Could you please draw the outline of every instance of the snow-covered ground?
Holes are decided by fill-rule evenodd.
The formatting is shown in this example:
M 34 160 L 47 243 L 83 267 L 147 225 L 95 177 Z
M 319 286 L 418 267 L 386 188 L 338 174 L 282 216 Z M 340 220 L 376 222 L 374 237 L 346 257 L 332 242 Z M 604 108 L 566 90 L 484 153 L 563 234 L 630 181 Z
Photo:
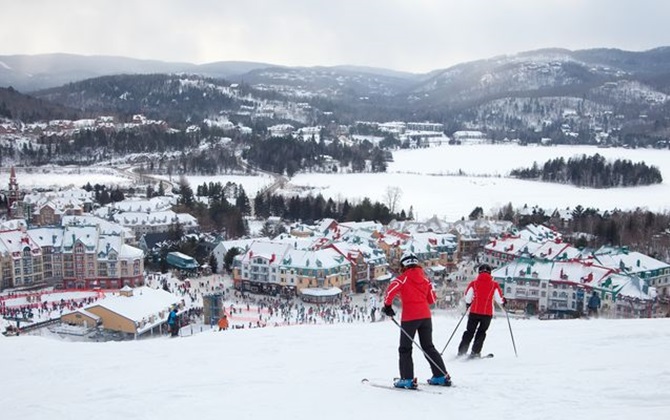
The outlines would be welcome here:
M 299 174 L 291 180 L 292 184 L 310 187 L 311 194 L 321 193 L 327 198 L 357 200 L 367 197 L 374 201 L 384 202 L 387 189 L 398 187 L 403 192 L 398 206 L 407 211 L 413 206 L 414 216 L 420 220 L 436 215 L 450 221 L 466 217 L 479 205 L 486 213 L 510 203 L 517 208 L 537 205 L 548 210 L 578 206 L 597 208 L 601 210 L 647 208 L 653 211 L 670 211 L 670 203 L 667 199 L 670 194 L 670 151 L 651 149 L 603 149 L 591 146 L 526 147 L 515 145 L 446 145 L 433 148 L 396 151 L 386 174 L 355 174 L 341 175 L 319 174 Z M 591 156 L 597 153 L 612 160 L 625 158 L 637 162 L 643 161 L 660 169 L 664 180 L 662 184 L 635 188 L 596 189 L 504 178 L 512 169 L 532 166 L 534 161 L 541 165 L 548 160 L 562 156 L 566 158 L 584 154 Z M 465 176 L 457 176 L 460 170 Z
M 544 321 L 512 319 L 511 324 L 518 351 L 515 357 L 505 316 L 498 316 L 492 323 L 483 351 L 495 353 L 495 358 L 476 361 L 453 360 L 453 356 L 463 325 L 445 352 L 445 362 L 456 386 L 443 389 L 442 395 L 410 391 L 377 389 L 359 383 L 364 376 L 389 383 L 397 373 L 398 328 L 390 321 L 362 324 L 340 324 L 218 331 L 208 331 L 191 337 L 150 339 L 131 342 L 76 343 L 31 336 L 0 337 L 1 380 L 0 385 L 0 410 L 4 417 L 28 420 L 86 419 L 233 418 L 240 420 L 266 418 L 293 419 L 358 419 L 439 418 L 611 420 L 637 418 L 654 420 L 667 418 L 670 401 L 670 373 L 665 350 L 670 347 L 670 332 L 665 319 Z M 440 351 L 459 320 L 459 314 L 437 311 L 434 317 L 434 341 Z M 423 382 L 430 374 L 428 363 L 414 349 L 415 375 Z
M 82 188 L 87 182 L 91 184 L 128 186 L 132 185 L 133 180 L 113 168 L 101 167 L 46 167 L 35 168 L 26 173 L 24 168 L 19 167 L 15 168 L 17 178 L 20 188 L 60 188 L 69 187 Z M 4 185 L 9 181 L 9 173 L 7 168 L 0 173 Z
M 670 211 L 670 151 L 651 149 L 598 148 L 593 146 L 556 146 L 550 147 L 478 144 L 456 146 L 446 145 L 425 149 L 396 151 L 386 174 L 299 174 L 291 179 L 290 185 L 305 187 L 307 192 L 339 200 L 359 201 L 366 197 L 374 201 L 384 202 L 387 189 L 398 187 L 402 193 L 398 208 L 409 211 L 411 206 L 415 217 L 420 220 L 436 215 L 447 220 L 453 220 L 468 216 L 475 207 L 480 206 L 488 213 L 511 202 L 515 208 L 538 205 L 548 210 L 578 206 L 597 208 L 601 210 L 647 208 L 653 211 Z M 620 158 L 658 166 L 665 180 L 662 184 L 636 188 L 593 189 L 504 178 L 512 169 L 531 166 L 535 162 L 541 165 L 548 160 L 559 157 L 569 158 L 580 154 L 593 155 L 597 153 L 613 160 Z M 52 185 L 82 185 L 89 181 L 110 184 L 118 183 L 129 184 L 130 180 L 112 172 L 86 173 L 81 168 L 79 173 L 60 174 L 42 173 L 36 174 L 16 173 L 21 187 L 36 187 Z M 205 182 L 234 182 L 243 185 L 250 199 L 261 189 L 273 183 L 273 178 L 266 176 L 221 175 L 217 176 L 187 176 L 193 189 Z M 97 176 L 107 177 L 100 180 Z

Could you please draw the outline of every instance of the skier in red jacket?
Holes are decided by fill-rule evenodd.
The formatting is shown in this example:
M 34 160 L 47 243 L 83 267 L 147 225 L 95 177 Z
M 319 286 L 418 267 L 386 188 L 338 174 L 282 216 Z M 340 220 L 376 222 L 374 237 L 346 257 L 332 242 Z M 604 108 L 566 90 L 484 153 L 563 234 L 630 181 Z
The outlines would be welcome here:
M 433 376 L 427 382 L 432 385 L 438 385 L 451 386 L 451 379 L 446 370 L 442 357 L 434 346 L 432 339 L 432 325 L 430 305 L 436 303 L 436 295 L 432 285 L 419 264 L 418 258 L 412 253 L 404 253 L 401 259 L 401 274 L 391 281 L 386 293 L 382 312 L 386 315 L 392 317 L 396 314 L 391 305 L 395 297 L 399 296 L 402 303 L 401 328 L 399 351 L 399 362 L 400 378 L 394 382 L 394 386 L 400 388 L 417 388 L 417 383 L 414 374 L 414 369 L 412 355 L 413 336 L 418 332 L 420 345 L 429 363 Z
M 487 330 L 491 322 L 494 308 L 494 300 L 503 307 L 506 303 L 498 283 L 494 281 L 491 275 L 492 268 L 487 264 L 481 264 L 478 269 L 479 274 L 476 279 L 469 283 L 465 292 L 465 299 L 466 305 L 470 310 L 467 326 L 458 349 L 458 355 L 461 356 L 466 354 L 473 337 L 475 338 L 470 357 L 475 358 L 480 357 Z

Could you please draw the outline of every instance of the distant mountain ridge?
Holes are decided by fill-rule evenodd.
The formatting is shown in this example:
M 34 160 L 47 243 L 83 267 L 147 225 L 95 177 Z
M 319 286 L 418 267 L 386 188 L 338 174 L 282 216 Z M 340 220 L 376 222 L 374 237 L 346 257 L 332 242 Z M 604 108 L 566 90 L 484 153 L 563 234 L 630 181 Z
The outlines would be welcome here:
M 653 143 L 670 137 L 670 46 L 639 52 L 602 48 L 576 51 L 554 48 L 537 50 L 473 61 L 421 74 L 358 66 L 289 67 L 265 63 L 219 62 L 199 65 L 112 57 L 89 57 L 60 54 L 45 56 L 0 56 L 0 85 L 31 86 L 31 95 L 79 110 L 121 114 L 149 112 L 157 118 L 169 117 L 172 121 L 193 121 L 193 117 L 233 112 L 244 115 L 252 107 L 255 114 L 277 122 L 295 121 L 301 124 L 322 124 L 334 121 L 347 124 L 357 121 L 431 121 L 443 123 L 447 133 L 465 129 L 480 129 L 495 137 L 518 136 L 532 142 L 551 137 L 562 142 L 594 142 L 597 133 L 604 133 L 616 141 Z M 262 104 L 267 100 L 283 102 L 286 109 L 278 114 L 279 105 L 270 110 Z M 34 89 L 40 85 L 53 85 L 48 89 Z M 244 98 L 251 94 L 251 103 Z
M 58 54 L 26 55 L 12 55 L 0 56 L 0 87 L 11 87 L 22 92 L 29 92 L 56 87 L 69 83 L 102 76 L 120 74 L 191 73 L 201 74 L 205 76 L 225 78 L 239 74 L 243 74 L 258 68 L 276 67 L 272 64 L 234 61 L 226 62 L 216 62 L 199 65 L 182 62 L 167 62 L 156 60 L 137 59 L 117 56 L 90 56 L 56 53 Z
M 624 80 L 636 80 L 647 84 L 663 93 L 670 93 L 670 48 L 664 47 L 642 52 L 630 52 L 612 49 L 600 49 L 573 51 L 562 49 L 543 49 L 460 64 L 441 71 L 432 72 L 432 77 L 414 87 L 408 98 L 416 103 L 433 106 L 438 105 L 448 105 L 458 107 L 470 106 L 503 97 L 528 96 L 552 96 L 581 95 L 606 83 Z

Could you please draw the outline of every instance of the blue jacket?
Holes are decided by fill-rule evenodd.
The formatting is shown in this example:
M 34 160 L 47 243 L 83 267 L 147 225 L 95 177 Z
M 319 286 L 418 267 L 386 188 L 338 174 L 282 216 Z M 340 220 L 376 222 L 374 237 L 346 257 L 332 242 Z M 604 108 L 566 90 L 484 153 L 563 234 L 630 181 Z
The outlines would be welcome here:
M 177 315 L 176 311 L 174 310 L 172 310 L 169 315 L 167 321 L 168 325 L 173 325 L 176 323 Z
M 591 308 L 596 309 L 600 307 L 601 302 L 600 297 L 596 294 L 595 294 L 591 296 L 588 301 L 588 307 Z

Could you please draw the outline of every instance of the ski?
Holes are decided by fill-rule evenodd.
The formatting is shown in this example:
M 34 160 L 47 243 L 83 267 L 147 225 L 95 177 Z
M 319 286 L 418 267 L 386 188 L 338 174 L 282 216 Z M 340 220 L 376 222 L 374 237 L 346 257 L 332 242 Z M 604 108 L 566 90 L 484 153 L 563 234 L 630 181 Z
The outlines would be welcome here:
M 417 391 L 429 393 L 434 394 L 442 394 L 441 390 L 435 389 L 437 386 L 426 385 L 431 387 L 429 388 L 420 387 L 414 388 L 398 388 L 391 385 L 385 384 L 365 378 L 363 378 L 360 383 L 377 388 L 393 390 L 400 391 Z
M 462 360 L 468 361 L 472 360 L 485 359 L 493 358 L 494 356 L 493 352 L 488 354 L 482 355 L 479 357 L 473 357 L 467 356 Z

